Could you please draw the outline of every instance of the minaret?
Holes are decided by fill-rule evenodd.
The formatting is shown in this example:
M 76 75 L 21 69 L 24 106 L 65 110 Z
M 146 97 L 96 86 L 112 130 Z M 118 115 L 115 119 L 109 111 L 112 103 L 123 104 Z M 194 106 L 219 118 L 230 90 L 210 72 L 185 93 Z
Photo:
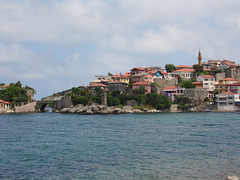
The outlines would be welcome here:
M 202 58 L 201 53 L 199 48 L 198 57 L 198 65 L 201 66 L 202 66 Z

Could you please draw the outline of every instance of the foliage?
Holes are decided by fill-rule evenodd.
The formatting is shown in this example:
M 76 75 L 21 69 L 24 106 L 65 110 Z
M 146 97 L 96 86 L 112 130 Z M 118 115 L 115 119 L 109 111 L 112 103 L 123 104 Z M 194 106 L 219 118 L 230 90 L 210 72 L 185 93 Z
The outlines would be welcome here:
M 133 90 L 133 94 L 145 94 L 146 90 L 144 86 L 140 86 L 139 89 L 135 89 Z
M 88 97 L 86 96 L 79 96 L 81 97 L 72 96 L 72 98 L 71 96 L 72 102 L 74 106 L 78 104 L 81 104 L 86 105 L 88 102 Z
M 160 94 L 159 96 L 157 93 L 148 93 L 146 96 L 146 104 L 148 104 L 155 108 L 155 109 L 162 110 L 169 109 L 171 107 L 171 103 L 168 97 Z
M 85 90 L 81 90 L 77 87 L 73 87 L 71 90 L 71 95 L 76 95 L 74 96 L 78 95 L 85 96 L 86 95 L 86 91 Z
M 177 104 L 186 104 L 191 103 L 191 100 L 187 97 L 183 95 L 175 95 L 174 98 L 174 103 Z
M 167 72 L 171 72 L 177 70 L 177 68 L 172 64 L 167 64 L 166 63 L 165 68 Z
M 195 64 L 194 66 L 193 64 L 193 69 L 197 72 L 201 72 L 199 73 L 203 72 L 203 67 L 197 64 Z
M 220 69 L 216 69 L 212 70 L 210 74 L 214 75 L 218 73 L 222 73 L 222 70 Z
M 95 96 L 93 97 L 92 98 L 93 102 L 98 103 L 96 104 L 101 104 L 101 96 Z
M 6 84 L 4 83 L 0 83 L 0 86 L 4 86 Z
M 191 83 L 193 83 L 193 80 L 182 80 L 180 84 L 181 87 L 186 88 L 194 88 L 197 86 Z
M 99 95 L 101 98 L 101 94 L 102 92 L 100 87 L 97 87 L 94 89 L 98 97 Z
M 191 100 L 187 97 L 183 95 L 176 95 L 174 96 L 175 98 L 174 103 L 177 104 L 178 104 L 178 109 L 185 110 L 190 109 L 188 108 L 193 108 L 193 105 L 189 103 L 191 103 Z
M 205 97 L 204 100 L 205 102 L 209 102 L 210 101 L 209 97 Z
M 15 83 L 11 83 L 10 86 L 5 89 L 1 90 L 0 91 L 0 99 L 4 100 L 5 101 L 14 102 L 12 103 L 19 102 L 26 102 L 31 99 L 29 97 L 27 94 L 27 90 L 26 88 L 22 88 L 21 82 L 19 80 L 18 82 L 14 84 Z

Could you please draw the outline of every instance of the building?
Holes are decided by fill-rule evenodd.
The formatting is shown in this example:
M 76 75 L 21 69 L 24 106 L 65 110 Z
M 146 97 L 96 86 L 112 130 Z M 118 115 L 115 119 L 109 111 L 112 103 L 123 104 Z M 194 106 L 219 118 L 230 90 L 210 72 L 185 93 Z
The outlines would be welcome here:
M 196 87 L 194 88 L 203 88 L 203 83 L 201 82 L 193 82 L 192 85 L 193 83 Z
M 110 81 L 106 84 L 110 87 L 109 88 L 110 91 L 117 90 L 121 91 L 121 93 L 127 94 L 128 90 L 127 92 L 128 84 L 120 81 Z
M 191 69 L 179 69 L 177 70 L 171 72 L 171 73 L 173 77 L 177 75 L 178 76 L 179 76 L 183 79 L 191 79 L 195 77 L 194 74 L 195 70 Z
M 172 101 L 174 101 L 174 96 L 177 95 L 184 95 L 184 92 L 185 88 L 183 88 L 176 86 L 170 86 L 162 89 L 162 93 L 161 94 L 165 95 Z
M 89 85 L 88 88 L 88 93 L 92 93 L 93 96 L 97 95 L 97 92 L 95 90 L 96 88 L 100 88 L 101 91 L 109 91 L 109 87 L 110 86 L 99 83 L 93 83 Z
M 136 67 L 130 70 L 131 72 L 130 71 L 131 75 L 133 75 L 147 72 L 147 69 L 146 68 Z
M 219 69 L 224 70 L 231 68 L 236 68 L 237 66 L 237 64 L 236 66 L 234 61 L 224 60 L 223 60 L 219 66 Z
M 11 107 L 11 103 L 6 101 L 0 100 L 0 108 L 1 110 L 10 109 Z
M 135 74 L 131 76 L 132 80 L 133 83 L 141 81 L 143 81 L 147 83 L 153 83 L 154 81 L 154 76 L 149 73 L 138 73 L 140 74 Z
M 5 89 L 11 85 L 2 85 L 4 86 L 0 86 L 0 90 L 1 90 Z
M 231 92 L 224 92 L 222 93 L 221 93 L 217 95 L 216 94 L 217 100 L 216 99 L 217 105 L 217 109 L 220 111 L 236 111 L 237 109 L 237 107 L 235 105 L 235 94 Z
M 132 88 L 133 90 L 138 89 L 140 89 L 140 87 L 144 87 L 145 89 L 145 94 L 150 93 L 151 93 L 151 85 L 150 84 L 143 81 L 138 81 L 140 82 L 137 82 L 133 84 L 132 83 Z
M 198 57 L 198 65 L 201 66 L 202 66 L 202 58 L 201 53 L 199 48 Z
M 240 94 L 240 82 L 236 82 L 238 83 L 235 83 L 227 85 L 227 91 L 230 92 L 238 94 Z
M 236 79 L 230 78 L 227 78 L 220 80 L 215 84 L 215 88 L 219 90 L 220 93 L 227 92 L 227 85 L 234 84 L 232 83 L 236 83 L 239 81 Z
M 208 63 L 206 64 L 211 65 L 212 70 L 213 69 L 215 69 L 219 68 L 219 67 L 222 62 L 221 60 L 208 60 Z
M 129 84 L 129 78 L 130 80 L 129 76 L 125 75 L 126 74 L 122 75 L 121 73 L 119 74 L 115 74 L 117 75 L 112 76 L 112 80 L 114 81 L 118 81 Z
M 197 82 L 198 82 L 202 83 L 202 87 L 207 89 L 208 93 L 209 93 L 209 97 L 213 97 L 213 92 L 215 89 L 215 78 L 213 76 L 209 75 L 201 75 L 197 77 Z

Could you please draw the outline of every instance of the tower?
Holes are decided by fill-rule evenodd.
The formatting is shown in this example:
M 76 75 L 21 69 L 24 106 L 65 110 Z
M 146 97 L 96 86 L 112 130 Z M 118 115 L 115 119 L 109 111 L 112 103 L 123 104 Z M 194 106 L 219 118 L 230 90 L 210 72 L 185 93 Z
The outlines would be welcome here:
M 199 48 L 198 57 L 198 65 L 201 66 L 202 66 L 202 58 L 200 49 Z

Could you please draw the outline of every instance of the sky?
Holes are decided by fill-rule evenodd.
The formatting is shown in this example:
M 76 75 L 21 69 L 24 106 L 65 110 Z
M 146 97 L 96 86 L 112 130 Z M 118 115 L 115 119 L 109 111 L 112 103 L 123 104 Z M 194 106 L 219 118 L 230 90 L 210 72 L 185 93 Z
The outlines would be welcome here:
M 40 99 L 58 92 L 83 85 L 88 86 L 89 82 L 95 80 L 95 75 L 104 75 L 108 73 L 123 73 L 128 72 L 134 67 L 160 66 L 164 68 L 165 64 L 184 65 L 192 65 L 197 63 L 198 50 L 201 49 L 203 61 L 207 61 L 211 59 L 225 59 L 232 60 L 239 64 L 240 48 L 240 0 L 234 0 L 133 0 L 20 0 L 0 0 L 0 82 L 7 84 L 21 81 L 23 85 L 27 85 L 34 88 L 37 92 L 35 98 Z

